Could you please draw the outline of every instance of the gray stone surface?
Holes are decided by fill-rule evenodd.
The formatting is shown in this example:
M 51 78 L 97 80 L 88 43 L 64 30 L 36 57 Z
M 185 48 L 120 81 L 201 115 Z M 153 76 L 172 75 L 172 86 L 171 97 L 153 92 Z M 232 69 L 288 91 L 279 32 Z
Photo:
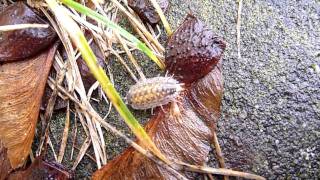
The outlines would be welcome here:
M 172 0 L 168 13 L 170 25 L 177 27 L 189 11 L 204 21 L 218 34 L 225 38 L 228 46 L 224 57 L 223 70 L 225 81 L 225 91 L 224 95 L 222 117 L 218 124 L 219 129 L 218 133 L 223 152 L 225 156 L 228 167 L 256 173 L 264 176 L 269 179 L 298 178 L 315 179 L 320 176 L 320 74 L 319 70 L 320 62 L 320 2 L 315 0 L 290 1 L 290 0 L 244 1 L 242 14 L 241 33 L 241 59 L 237 59 L 236 34 L 237 2 L 233 0 L 224 1 L 220 0 L 200 0 L 194 1 Z M 211 158 L 209 165 L 216 165 Z

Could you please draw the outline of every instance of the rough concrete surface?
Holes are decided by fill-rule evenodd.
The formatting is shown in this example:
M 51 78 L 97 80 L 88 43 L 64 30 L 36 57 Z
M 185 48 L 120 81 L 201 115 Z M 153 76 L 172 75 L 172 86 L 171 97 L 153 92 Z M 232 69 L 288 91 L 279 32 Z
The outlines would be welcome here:
M 194 1 L 172 0 L 168 14 L 170 23 L 175 27 L 181 22 L 186 14 L 190 11 L 205 22 L 227 41 L 227 49 L 224 56 L 223 70 L 225 90 L 223 100 L 222 117 L 218 124 L 218 133 L 220 142 L 228 167 L 256 173 L 271 179 L 315 179 L 320 176 L 320 74 L 319 70 L 320 62 L 320 1 L 312 0 L 293 1 L 289 0 L 273 1 L 275 0 L 259 1 L 248 0 L 243 2 L 241 29 L 241 50 L 242 58 L 237 58 L 236 33 L 236 24 L 238 3 L 234 1 L 212 0 Z M 211 158 L 208 165 L 216 165 Z

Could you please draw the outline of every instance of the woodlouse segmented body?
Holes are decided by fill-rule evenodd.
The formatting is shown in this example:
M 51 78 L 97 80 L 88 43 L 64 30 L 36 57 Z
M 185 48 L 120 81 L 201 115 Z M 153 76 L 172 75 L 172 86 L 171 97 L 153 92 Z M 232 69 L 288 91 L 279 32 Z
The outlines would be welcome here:
M 131 87 L 129 91 L 128 90 L 127 99 L 128 103 L 135 109 L 148 109 L 167 104 L 167 103 L 175 101 L 183 89 L 182 84 L 180 83 L 176 80 L 171 77 L 156 77 L 148 79 L 139 82 Z

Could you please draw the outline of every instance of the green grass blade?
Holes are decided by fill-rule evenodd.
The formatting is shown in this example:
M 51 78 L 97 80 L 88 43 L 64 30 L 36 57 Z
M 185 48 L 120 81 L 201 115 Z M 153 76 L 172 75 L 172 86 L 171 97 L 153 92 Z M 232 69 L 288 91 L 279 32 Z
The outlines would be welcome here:
M 59 0 L 63 3 L 69 7 L 74 9 L 79 12 L 88 16 L 93 19 L 102 23 L 113 30 L 117 31 L 120 34 L 125 38 L 134 44 L 137 48 L 143 52 L 151 59 L 163 70 L 165 66 L 163 62 L 158 59 L 155 55 L 147 46 L 134 36 L 121 27 L 116 24 L 108 19 L 108 18 L 78 3 L 72 0 Z

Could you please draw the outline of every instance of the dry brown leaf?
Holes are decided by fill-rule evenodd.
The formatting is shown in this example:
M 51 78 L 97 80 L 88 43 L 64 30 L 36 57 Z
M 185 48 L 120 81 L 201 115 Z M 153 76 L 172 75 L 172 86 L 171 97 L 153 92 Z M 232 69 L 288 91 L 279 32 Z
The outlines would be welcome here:
M 170 73 L 176 73 L 180 80 L 186 83 L 193 82 L 192 84 L 186 84 L 187 89 L 182 96 L 181 104 L 179 106 L 181 113 L 181 119 L 175 119 L 170 114 L 170 105 L 164 106 L 164 111 L 160 108 L 157 109 L 155 114 L 146 125 L 146 130 L 157 146 L 168 158 L 182 161 L 191 164 L 202 165 L 206 162 L 208 154 L 211 149 L 210 144 L 212 141 L 215 124 L 220 115 L 220 108 L 223 89 L 221 66 L 218 62 L 224 50 L 225 46 L 224 42 L 207 29 L 200 21 L 192 16 L 188 16 L 185 22 L 180 27 L 172 37 L 173 39 L 169 40 L 171 46 L 174 47 L 188 48 L 188 44 L 195 44 L 195 42 L 190 42 L 191 37 L 203 38 L 208 41 L 200 42 L 201 48 L 194 46 L 195 55 L 185 53 L 184 57 L 178 54 L 174 55 L 172 51 L 181 52 L 170 47 L 167 51 L 166 63 L 170 69 Z M 132 148 L 128 148 L 126 151 L 102 168 L 94 173 L 93 179 L 177 179 L 172 174 Z M 194 75 L 189 73 L 201 72 L 201 75 Z M 185 33 L 187 29 L 192 32 Z M 177 46 L 182 43 L 185 46 Z M 213 36 L 210 38 L 205 38 L 209 36 Z M 191 31 L 197 31 L 196 33 Z
M 23 61 L 19 61 L 0 65 L 0 139 L 8 150 L 8 155 L 12 168 L 16 168 L 23 164 L 26 158 L 29 154 L 34 135 L 36 125 L 38 117 L 41 100 L 49 71 L 52 64 L 57 45 L 54 45 L 53 47 L 36 56 Z
M 34 135 L 35 128 L 38 117 L 40 104 L 48 74 L 52 64 L 57 45 L 53 45 L 51 48 L 39 53 L 42 50 L 46 49 L 53 41 L 56 36 L 52 28 L 32 28 L 30 29 L 16 30 L 3 33 L 0 38 L 0 61 L 3 62 L 0 67 L 0 139 L 7 150 L 7 154 L 12 168 L 16 168 L 22 165 L 29 154 Z M 27 24 L 36 23 L 46 23 L 24 3 L 18 2 L 6 7 L 0 14 L 0 25 L 19 24 L 23 23 Z M 13 62 L 15 60 L 21 60 Z
M 212 121 L 215 125 L 220 115 L 220 110 L 221 102 L 223 94 L 223 86 L 222 65 L 222 61 L 221 59 L 215 68 L 210 73 L 200 80 L 192 84 L 191 87 L 190 93 L 188 95 L 191 101 L 191 103 L 194 108 L 203 119 L 207 121 L 210 126 L 212 126 Z

